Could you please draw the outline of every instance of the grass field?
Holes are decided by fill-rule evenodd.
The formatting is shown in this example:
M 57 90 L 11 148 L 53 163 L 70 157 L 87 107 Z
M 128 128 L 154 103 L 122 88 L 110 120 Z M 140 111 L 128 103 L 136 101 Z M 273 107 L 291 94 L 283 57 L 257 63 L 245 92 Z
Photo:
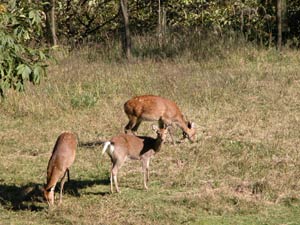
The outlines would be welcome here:
M 258 50 L 248 47 L 225 51 L 221 54 L 196 61 L 189 57 L 158 60 L 137 59 L 128 64 L 121 61 L 107 60 L 97 55 L 97 49 L 85 49 L 62 56 L 49 67 L 47 76 L 39 86 L 28 85 L 25 93 L 7 92 L 7 98 L 0 103 L 0 224 L 214 224 L 273 224 L 300 224 L 300 122 L 300 53 L 295 51 L 287 51 L 280 54 L 272 50 Z M 143 190 L 141 167 L 139 161 L 128 161 L 121 170 L 119 177 L 120 194 L 109 194 L 109 177 L 110 161 L 107 155 L 101 156 L 102 145 L 92 148 L 78 147 L 76 159 L 71 169 L 71 181 L 66 183 L 62 206 L 49 210 L 39 191 L 46 181 L 46 166 L 56 139 L 62 131 L 69 130 L 77 134 L 81 142 L 106 140 L 122 131 L 127 122 L 123 107 L 124 102 L 133 96 L 143 94 L 155 94 L 174 100 L 188 118 L 196 123 L 198 135 L 195 143 L 184 142 L 175 146 L 167 142 L 151 162 L 149 191 Z M 140 126 L 139 134 L 155 136 L 150 127 L 151 123 L 145 122 Z M 180 130 L 175 137 L 180 139 Z

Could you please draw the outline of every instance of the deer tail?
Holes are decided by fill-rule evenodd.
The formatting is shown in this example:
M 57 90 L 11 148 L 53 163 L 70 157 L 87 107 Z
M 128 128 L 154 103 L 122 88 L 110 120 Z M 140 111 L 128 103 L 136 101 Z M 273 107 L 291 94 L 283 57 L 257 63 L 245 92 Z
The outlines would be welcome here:
M 108 151 L 109 155 L 113 155 L 112 154 L 114 150 L 114 146 L 113 143 L 112 143 L 109 141 L 108 141 L 104 143 L 104 148 L 103 146 L 102 154 L 103 154 L 107 151 L 108 147 L 110 147 L 109 152 Z

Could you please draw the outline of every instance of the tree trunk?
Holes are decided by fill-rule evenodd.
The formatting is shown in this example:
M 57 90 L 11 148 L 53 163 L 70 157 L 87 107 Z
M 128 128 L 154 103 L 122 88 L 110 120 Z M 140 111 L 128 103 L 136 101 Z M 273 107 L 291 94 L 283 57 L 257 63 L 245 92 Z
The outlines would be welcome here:
M 240 29 L 242 36 L 244 33 L 244 10 L 243 9 L 241 10 L 240 21 L 241 21 L 240 25 Z
M 282 41 L 284 46 L 285 40 L 285 35 L 287 31 L 288 33 L 288 26 L 287 9 L 287 1 L 285 0 L 281 0 L 281 12 L 282 28 Z
M 48 44 L 52 44 L 51 26 L 51 14 L 50 16 L 51 9 L 50 2 L 43 2 L 45 3 L 43 7 L 44 7 L 43 9 L 46 17 L 45 24 L 45 30 L 44 35 L 46 39 L 46 41 Z
M 277 29 L 278 30 L 277 37 L 277 48 L 280 52 L 282 48 L 282 4 L 281 0 L 277 0 Z
M 120 4 L 122 16 L 124 28 L 124 30 L 126 32 L 122 32 L 122 46 L 123 52 L 127 59 L 130 60 L 131 58 L 131 41 L 129 25 L 128 10 L 128 1 L 126 0 L 120 0 Z
M 57 40 L 56 29 L 56 25 L 55 10 L 55 0 L 52 0 L 51 16 L 51 27 L 52 39 L 52 43 L 54 46 L 57 45 Z
M 164 40 L 166 31 L 166 13 L 164 5 L 161 2 L 163 1 L 159 0 L 158 1 L 158 35 L 157 33 L 158 37 L 159 46 L 162 47 L 162 44 Z
M 57 45 L 56 27 L 55 12 L 55 0 L 51 0 L 51 3 L 50 1 L 46 1 L 47 4 L 44 4 L 44 10 L 46 17 L 46 22 L 45 20 L 46 27 L 45 36 L 48 43 L 52 45 Z
M 161 39 L 162 32 L 161 13 L 161 0 L 158 0 L 158 40 L 160 48 L 162 45 L 162 37 Z

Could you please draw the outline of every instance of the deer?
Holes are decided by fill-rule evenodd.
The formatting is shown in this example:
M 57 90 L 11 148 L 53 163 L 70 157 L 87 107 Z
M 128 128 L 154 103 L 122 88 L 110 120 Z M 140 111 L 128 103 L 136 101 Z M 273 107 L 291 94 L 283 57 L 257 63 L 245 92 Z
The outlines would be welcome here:
M 113 183 L 115 184 L 115 188 L 117 193 L 121 193 L 118 185 L 117 176 L 119 170 L 122 166 L 128 157 L 129 158 L 135 160 L 140 160 L 142 164 L 142 169 L 144 173 L 144 187 L 147 191 L 148 187 L 147 184 L 149 180 L 149 170 L 150 160 L 156 153 L 160 151 L 162 145 L 166 139 L 167 131 L 166 127 L 160 128 L 153 126 L 153 128 L 156 132 L 157 136 L 156 138 L 145 136 L 136 136 L 132 134 L 125 134 L 123 133 L 116 136 L 112 137 L 110 141 L 104 142 L 104 146 L 102 151 L 102 155 L 107 152 L 112 162 L 112 166 L 110 176 L 110 190 L 113 194 Z
M 52 152 L 52 154 L 49 160 L 47 168 L 47 182 L 43 190 L 44 196 L 48 203 L 49 207 L 54 206 L 54 193 L 57 182 L 61 179 L 59 201 L 60 206 L 62 202 L 62 196 L 64 184 L 68 176 L 68 182 L 70 179 L 69 168 L 73 163 L 75 159 L 76 150 L 77 144 L 77 140 L 76 135 L 70 132 L 63 132 L 58 137 Z
M 151 95 L 135 96 L 124 103 L 124 110 L 129 120 L 128 124 L 125 127 L 124 131 L 126 133 L 130 132 L 135 134 L 139 127 L 142 121 L 159 121 L 159 126 L 162 127 L 164 123 L 168 128 L 174 127 L 172 126 L 175 125 L 179 127 L 183 132 L 183 139 L 188 138 L 191 142 L 195 141 L 196 132 L 194 123 L 185 120 L 184 117 L 176 103 L 168 99 L 159 96 Z M 173 144 L 175 143 L 174 140 L 171 129 L 168 129 Z

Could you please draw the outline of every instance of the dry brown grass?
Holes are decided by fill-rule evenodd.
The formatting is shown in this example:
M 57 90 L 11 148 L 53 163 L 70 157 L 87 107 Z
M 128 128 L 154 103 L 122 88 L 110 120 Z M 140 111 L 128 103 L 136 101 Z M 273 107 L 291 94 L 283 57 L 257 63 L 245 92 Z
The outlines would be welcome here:
M 156 62 L 152 60 L 137 60 L 129 64 L 121 62 L 107 62 L 91 49 L 83 49 L 60 59 L 57 64 L 51 65 L 47 76 L 39 87 L 28 86 L 25 93 L 9 92 L 7 98 L 1 102 L 0 115 L 0 162 L 0 219 L 6 223 L 19 224 L 18 220 L 25 224 L 163 224 L 185 223 L 206 224 L 233 224 L 275 224 L 299 221 L 299 199 L 300 190 L 299 175 L 300 155 L 299 151 L 300 129 L 299 121 L 300 115 L 299 101 L 300 93 L 300 58 L 298 52 L 288 51 L 279 55 L 271 50 L 256 50 L 251 47 L 225 52 L 226 58 L 209 58 L 199 62 L 184 57 Z M 110 164 L 108 157 L 100 155 L 100 147 L 92 149 L 79 148 L 75 163 L 71 170 L 72 183 L 66 185 L 66 192 L 63 206 L 48 212 L 46 204 L 35 200 L 21 201 L 13 196 L 29 185 L 44 184 L 46 166 L 55 140 L 62 131 L 69 130 L 76 132 L 81 141 L 105 140 L 122 131 L 127 119 L 123 111 L 123 103 L 132 96 L 141 94 L 154 94 L 161 95 L 176 101 L 184 113 L 190 119 L 196 122 L 198 131 L 198 139 L 196 143 L 184 143 L 174 146 L 167 144 L 151 163 L 150 191 L 142 191 L 142 178 L 139 162 L 128 162 L 120 172 L 120 186 L 123 192 L 119 195 L 108 195 L 108 176 Z M 145 122 L 140 127 L 139 134 L 151 135 L 150 124 Z M 271 215 L 280 209 L 289 216 L 284 219 Z M 30 216 L 30 220 L 21 220 Z

